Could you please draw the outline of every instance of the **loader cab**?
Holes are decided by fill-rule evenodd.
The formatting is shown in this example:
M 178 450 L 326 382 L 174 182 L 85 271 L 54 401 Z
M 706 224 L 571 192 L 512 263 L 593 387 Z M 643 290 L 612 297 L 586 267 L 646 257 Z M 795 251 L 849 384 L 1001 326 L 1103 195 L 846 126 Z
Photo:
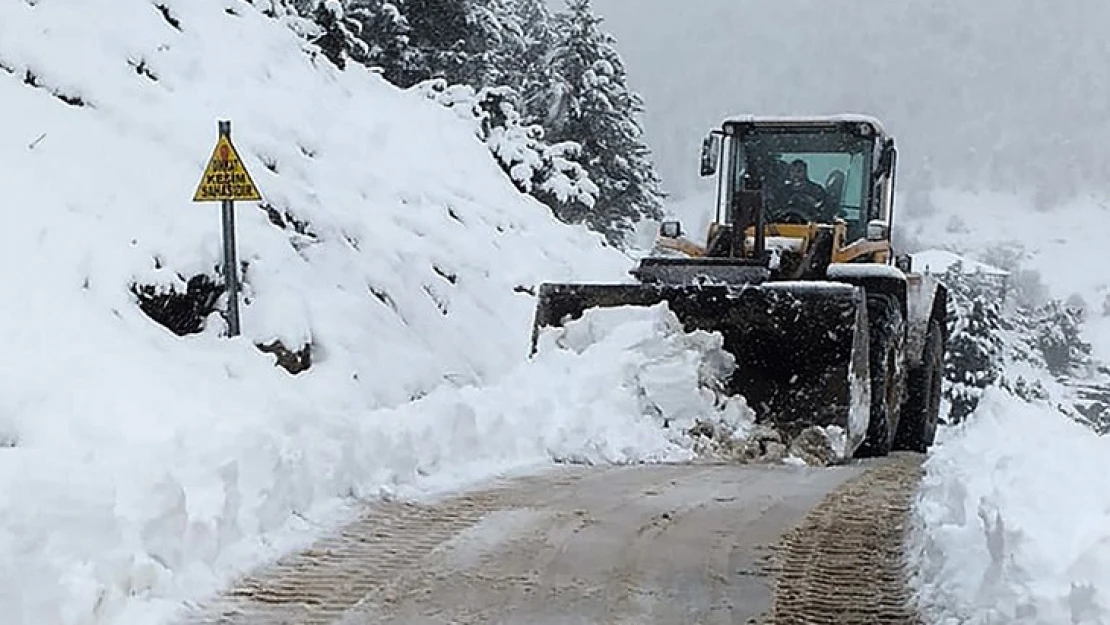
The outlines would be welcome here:
M 717 185 L 716 222 L 722 224 L 743 223 L 746 227 L 754 223 L 750 207 L 746 213 L 741 208 L 741 196 L 757 191 L 764 224 L 844 224 L 846 242 L 862 240 L 888 240 L 892 213 L 895 151 L 893 143 L 878 120 L 861 116 L 838 116 L 806 119 L 745 117 L 728 120 L 704 141 L 700 170 L 703 176 L 716 176 Z M 807 180 L 801 181 L 790 172 L 798 162 L 804 163 Z

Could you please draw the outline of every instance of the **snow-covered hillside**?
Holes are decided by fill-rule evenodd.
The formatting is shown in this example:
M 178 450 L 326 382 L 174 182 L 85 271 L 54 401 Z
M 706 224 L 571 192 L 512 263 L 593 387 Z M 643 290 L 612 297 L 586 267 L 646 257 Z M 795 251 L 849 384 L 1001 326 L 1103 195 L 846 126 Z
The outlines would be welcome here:
M 1053 296 L 1064 299 L 1074 294 L 1089 295 L 1110 293 L 1110 276 L 1099 270 L 1100 264 L 1092 262 L 1092 254 L 1104 238 L 1097 227 L 1110 221 L 1110 204 L 1096 198 L 1087 198 L 1042 210 L 1035 209 L 1032 201 L 1021 196 L 993 193 L 968 193 L 942 190 L 934 193 L 931 199 L 933 209 L 924 215 L 904 215 L 902 224 L 910 236 L 934 245 L 943 245 L 970 255 L 991 256 L 1003 261 L 1008 253 L 1025 268 L 1040 271 Z
M 898 226 L 911 246 L 943 247 L 1005 269 L 1017 270 L 1011 280 L 1034 297 L 1053 297 L 1083 307 L 1086 313 L 1087 340 L 1091 342 L 1093 355 L 1110 362 L 1110 278 L 1099 255 L 1106 244 L 1102 226 L 1110 222 L 1110 203 L 1098 198 L 1089 197 L 1045 210 L 1036 210 L 1031 199 L 1007 194 L 938 191 L 933 194 L 931 211 L 924 215 L 905 215 Z
M 58 0 L 0 3 L 0 143 L 5 235 L 0 254 L 5 311 L 0 317 L 3 344 L 0 470 L 0 607 L 4 623 L 150 622 L 180 599 L 215 590 L 226 576 L 276 552 L 342 507 L 342 497 L 370 495 L 423 477 L 447 482 L 563 455 L 612 460 L 672 454 L 657 435 L 617 440 L 595 416 L 601 391 L 631 367 L 611 353 L 608 375 L 560 361 L 545 373 L 552 393 L 579 400 L 563 411 L 549 410 L 554 396 L 528 394 L 518 369 L 528 352 L 534 285 L 546 279 L 623 280 L 629 260 L 580 229 L 559 225 L 545 207 L 519 194 L 460 117 L 418 94 L 402 92 L 355 65 L 340 73 L 289 28 L 241 1 Z M 183 290 L 194 275 L 216 279 L 220 256 L 219 206 L 189 202 L 223 117 L 233 121 L 233 139 L 262 191 L 268 211 L 251 202 L 237 205 L 239 250 L 244 269 L 243 338 L 227 340 L 218 313 L 208 315 L 204 331 L 179 338 L 141 312 L 134 289 Z M 312 368 L 294 377 L 254 346 L 277 340 L 292 350 L 310 345 Z M 710 348 L 695 345 L 660 351 L 654 358 L 685 358 Z M 497 396 L 455 388 L 488 385 Z
M 1030 362 L 1008 362 L 1002 377 L 1038 383 L 1044 395 L 1026 392 L 1026 402 L 998 386 L 986 389 L 976 410 L 959 426 L 944 429 L 926 464 L 926 475 L 916 502 L 911 558 L 917 569 L 915 586 L 929 623 L 1104 623 L 1110 620 L 1110 579 L 1105 575 L 1110 537 L 1105 521 L 1108 502 L 1095 477 L 1106 472 L 1107 439 L 1068 417 L 1075 390 L 1089 386 L 1103 403 L 1106 380 L 1094 368 L 1074 371 L 1064 384 Z M 931 212 L 902 219 L 900 229 L 911 246 L 942 247 L 1009 270 L 1011 302 L 1031 305 L 1053 298 L 1084 308 L 1086 337 L 1096 364 L 1110 357 L 1110 310 L 1105 306 L 1110 282 L 1097 256 L 1105 245 L 1100 227 L 1110 221 L 1110 206 L 1092 198 L 1040 211 L 1023 198 L 998 194 L 938 192 L 933 195 Z M 1003 351 L 1030 337 L 1011 337 Z

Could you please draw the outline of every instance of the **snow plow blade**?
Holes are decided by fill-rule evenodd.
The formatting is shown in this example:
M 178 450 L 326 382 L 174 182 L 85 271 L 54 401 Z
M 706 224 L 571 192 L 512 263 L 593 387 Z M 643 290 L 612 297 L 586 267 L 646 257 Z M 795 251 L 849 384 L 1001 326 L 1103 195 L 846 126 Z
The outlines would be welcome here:
M 581 316 L 586 309 L 601 307 L 650 306 L 665 302 L 688 331 L 700 330 L 722 334 L 725 349 L 736 358 L 736 367 L 727 391 L 744 396 L 760 422 L 772 423 L 790 439 L 809 426 L 841 426 L 848 436 L 846 453 L 850 456 L 864 439 L 868 422 L 869 394 L 867 310 L 862 289 L 846 284 L 785 282 L 756 285 L 723 285 L 701 286 L 652 284 L 543 284 L 539 290 L 532 345 L 535 350 L 539 333 L 546 327 L 556 327 Z

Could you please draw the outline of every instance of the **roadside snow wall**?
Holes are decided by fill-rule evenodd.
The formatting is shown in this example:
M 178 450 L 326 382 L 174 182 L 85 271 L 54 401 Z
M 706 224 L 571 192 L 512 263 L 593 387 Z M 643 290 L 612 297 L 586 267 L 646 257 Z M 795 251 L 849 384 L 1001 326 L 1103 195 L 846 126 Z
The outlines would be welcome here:
M 915 585 L 927 623 L 1056 625 L 1061 623 L 1102 624 L 1110 622 L 1110 495 L 1104 476 L 1110 474 L 1110 441 L 1049 408 L 1023 402 L 997 389 L 989 389 L 966 423 L 944 432 L 944 440 L 930 454 L 916 504 L 911 556 L 916 573 Z
M 616 463 L 687 461 L 708 443 L 693 427 L 704 423 L 729 440 L 741 441 L 752 428 L 753 415 L 741 398 L 723 398 L 716 391 L 733 368 L 719 335 L 687 334 L 663 304 L 652 308 L 591 310 L 582 320 L 545 334 L 535 360 L 522 363 L 497 382 L 481 387 L 441 387 L 416 402 L 363 414 L 325 410 L 280 411 L 222 425 L 218 415 L 197 415 L 197 427 L 168 426 L 167 439 L 138 450 L 72 450 L 86 455 L 79 461 L 40 449 L 9 449 L 0 478 L 3 505 L 0 520 L 0 605 L 7 623 L 112 623 L 142 625 L 170 621 L 185 601 L 196 601 L 218 591 L 235 574 L 310 540 L 322 524 L 344 519 L 344 503 L 370 498 L 447 490 L 510 470 L 533 470 L 553 462 Z
M 401 92 L 358 66 L 339 72 L 287 27 L 238 0 L 53 0 L 0 2 L 0 176 L 4 242 L 0 247 L 0 350 L 0 569 L 0 613 L 5 623 L 107 623 L 122 619 L 122 605 L 213 591 L 220 575 L 281 550 L 275 533 L 297 526 L 311 535 L 313 511 L 338 497 L 366 492 L 414 471 L 450 473 L 453 453 L 440 455 L 434 446 L 453 439 L 437 412 L 417 418 L 415 409 L 389 417 L 381 412 L 448 386 L 495 383 L 527 355 L 533 300 L 527 291 L 542 279 L 623 279 L 628 260 L 583 231 L 557 223 L 546 208 L 518 193 L 465 122 L 419 94 Z M 232 119 L 233 138 L 266 202 L 237 204 L 239 255 L 244 267 L 243 338 L 224 340 L 216 300 L 189 312 L 202 330 L 180 338 L 142 313 L 134 290 L 181 293 L 192 278 L 220 281 L 220 206 L 189 201 L 216 140 L 216 120 Z M 311 354 L 311 368 L 293 377 L 255 347 L 276 342 Z M 409 428 L 402 439 L 356 435 L 381 420 Z M 158 622 L 142 613 L 133 622 Z

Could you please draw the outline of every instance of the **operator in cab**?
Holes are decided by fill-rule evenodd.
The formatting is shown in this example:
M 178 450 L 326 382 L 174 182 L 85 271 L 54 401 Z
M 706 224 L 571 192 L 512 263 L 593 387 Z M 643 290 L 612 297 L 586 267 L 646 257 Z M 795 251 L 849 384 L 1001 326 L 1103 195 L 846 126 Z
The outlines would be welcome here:
M 790 213 L 796 213 L 804 217 L 811 222 L 827 222 L 832 220 L 828 215 L 828 197 L 824 188 L 809 178 L 807 163 L 800 159 L 796 159 L 789 164 L 787 179 L 784 186 L 785 210 Z

